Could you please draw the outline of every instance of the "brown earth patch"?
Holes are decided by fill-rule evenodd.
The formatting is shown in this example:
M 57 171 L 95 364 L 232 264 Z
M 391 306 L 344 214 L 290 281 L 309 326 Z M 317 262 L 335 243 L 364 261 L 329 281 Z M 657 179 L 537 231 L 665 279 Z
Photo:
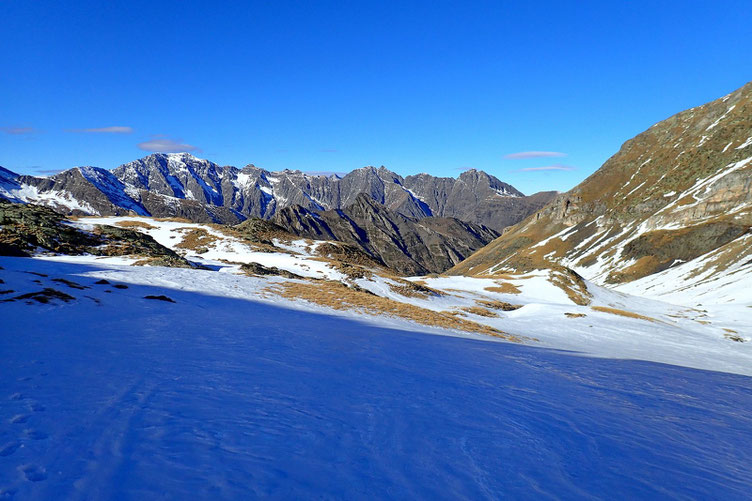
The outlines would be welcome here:
M 267 267 L 253 261 L 252 263 L 245 263 L 240 266 L 241 271 L 247 275 L 252 276 L 280 276 L 292 279 L 302 279 L 303 277 L 288 271 L 274 267 Z
M 162 217 L 160 218 L 154 218 L 155 221 L 164 222 L 175 222 L 187 224 L 191 224 L 194 222 L 190 220 L 185 218 L 173 217 Z
M 478 300 L 477 303 L 487 308 L 504 311 L 513 311 L 519 309 L 524 305 L 517 305 L 502 301 L 490 300 Z
M 610 307 L 598 306 L 593 306 L 592 309 L 596 311 L 607 313 L 630 318 L 644 320 L 652 322 L 657 322 L 659 321 L 654 318 L 642 315 L 632 312 L 615 308 Z
M 571 269 L 562 267 L 558 267 L 551 277 L 551 282 L 565 292 L 571 301 L 580 306 L 585 306 L 591 304 L 592 296 L 588 290 L 583 278 Z
M 371 315 L 390 315 L 409 320 L 422 325 L 483 334 L 508 340 L 514 342 L 522 342 L 521 338 L 509 334 L 495 328 L 467 320 L 454 315 L 443 312 L 438 312 L 403 303 L 350 288 L 338 282 L 328 281 L 320 282 L 287 282 L 271 286 L 267 290 L 289 299 L 299 299 L 337 310 L 358 310 Z
M 426 285 L 392 276 L 390 279 L 398 283 L 394 284 L 388 284 L 391 290 L 396 293 L 406 297 L 417 297 L 419 298 L 444 296 L 444 293 L 435 289 L 431 288 Z
M 142 221 L 134 220 L 126 220 L 124 221 L 120 221 L 116 223 L 116 226 L 127 228 L 140 228 L 149 230 L 150 229 L 156 229 L 156 227 L 152 225 Z
M 565 316 L 568 318 L 579 318 L 586 317 L 587 315 L 583 313 L 577 313 L 565 312 Z
M 202 228 L 180 228 L 177 230 L 187 230 L 187 232 L 180 243 L 176 245 L 176 248 L 188 249 L 200 253 L 207 252 L 210 245 L 219 240 L 219 238 Z
M 477 306 L 473 306 L 462 308 L 462 310 L 468 313 L 475 315 L 486 317 L 498 317 L 497 313 L 489 309 Z
M 521 290 L 516 286 L 508 282 L 498 282 L 497 280 L 498 286 L 490 286 L 483 289 L 487 291 L 506 294 L 520 294 Z
M 723 337 L 732 341 L 738 342 L 742 343 L 747 341 L 742 337 L 735 331 L 731 329 L 724 329 L 725 332 Z

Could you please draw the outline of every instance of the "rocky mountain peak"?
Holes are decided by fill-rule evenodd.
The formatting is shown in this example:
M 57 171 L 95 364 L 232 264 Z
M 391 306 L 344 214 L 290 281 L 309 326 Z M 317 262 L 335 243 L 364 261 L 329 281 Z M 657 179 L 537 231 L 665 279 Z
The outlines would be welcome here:
M 342 176 L 314 175 L 296 170 L 270 172 L 250 164 L 241 169 L 229 166 L 221 167 L 215 163 L 184 153 L 156 153 L 122 165 L 110 171 L 91 167 L 80 168 L 73 173 L 66 171 L 47 180 L 24 175 L 22 183 L 34 185 L 37 192 L 23 191 L 20 184 L 12 184 L 10 180 L 0 195 L 16 200 L 14 193 L 25 193 L 24 200 L 50 201 L 59 211 L 83 213 L 89 212 L 104 215 L 127 211 L 170 217 L 182 217 L 200 222 L 218 222 L 235 223 L 247 217 L 270 218 L 283 208 L 296 205 L 315 211 L 343 208 L 356 203 L 357 196 L 363 193 L 390 210 L 408 217 L 455 216 L 467 221 L 481 223 L 499 230 L 537 209 L 547 200 L 542 197 L 502 202 L 493 199 L 520 192 L 479 171 L 463 175 L 460 179 L 435 177 L 427 175 L 403 177 L 384 167 L 365 166 Z M 101 198 L 94 191 L 100 191 L 107 203 L 90 203 L 89 197 Z M 44 191 L 55 196 L 40 195 Z

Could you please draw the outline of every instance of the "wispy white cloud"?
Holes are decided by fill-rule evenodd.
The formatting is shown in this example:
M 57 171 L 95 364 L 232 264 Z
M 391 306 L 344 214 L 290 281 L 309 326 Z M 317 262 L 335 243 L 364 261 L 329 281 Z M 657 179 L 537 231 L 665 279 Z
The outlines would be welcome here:
M 577 169 L 571 166 L 564 165 L 558 164 L 553 164 L 553 165 L 537 167 L 523 168 L 519 169 L 513 172 L 525 172 L 548 171 L 572 171 Z
M 568 155 L 566 153 L 549 151 L 524 151 L 505 155 L 505 159 L 519 159 L 542 158 L 549 158 L 564 157 Z
M 106 126 L 108 127 L 94 128 L 72 129 L 67 130 L 67 132 L 80 133 L 94 133 L 117 134 L 129 134 L 133 132 L 132 128 L 128 126 Z
M 33 134 L 39 132 L 35 128 L 31 127 L 23 126 L 9 126 L 5 127 L 0 127 L 0 131 L 1 131 L 7 134 L 14 135 L 26 135 Z
M 177 153 L 182 152 L 201 151 L 198 147 L 190 144 L 182 143 L 180 139 L 173 139 L 160 135 L 158 135 L 147 141 L 138 144 L 137 146 L 142 150 L 151 152 L 168 153 Z

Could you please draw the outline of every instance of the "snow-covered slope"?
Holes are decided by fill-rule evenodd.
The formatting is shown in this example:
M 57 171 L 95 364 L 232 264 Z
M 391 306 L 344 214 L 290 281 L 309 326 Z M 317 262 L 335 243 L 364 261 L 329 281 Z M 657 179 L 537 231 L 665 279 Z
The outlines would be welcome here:
M 1 302 L 0 439 L 0 497 L 14 499 L 108 499 L 399 498 L 424 499 L 497 498 L 744 499 L 752 489 L 746 466 L 752 459 L 752 421 L 747 410 L 752 395 L 748 377 L 645 362 L 587 357 L 512 343 L 491 342 L 491 337 L 454 332 L 454 336 L 430 336 L 416 330 L 450 333 L 391 318 L 358 317 L 262 293 L 272 283 L 290 282 L 280 277 L 251 277 L 206 270 L 130 266 L 85 257 L 62 259 L 0 258 L 2 287 L 15 293 L 50 290 L 59 292 L 6 302 Z M 543 277 L 510 280 L 521 287 L 522 316 L 528 316 L 528 332 L 559 325 L 562 338 L 577 321 L 592 322 L 591 339 L 604 335 L 634 337 L 640 324 L 659 338 L 667 329 L 662 323 L 613 323 L 597 314 L 576 320 L 563 317 L 566 294 L 555 297 Z M 462 288 L 464 299 L 489 292 L 478 279 L 437 279 L 430 285 Z M 164 226 L 152 232 L 169 241 L 173 228 Z M 633 338 L 635 345 L 649 343 L 649 335 Z M 370 287 L 384 286 L 385 280 L 374 280 Z
M 149 234 L 158 242 L 210 271 L 128 267 L 115 269 L 119 281 L 142 285 L 164 283 L 171 287 L 207 294 L 249 298 L 317 312 L 361 319 L 383 326 L 464 335 L 470 332 L 542 347 L 571 350 L 597 356 L 638 359 L 704 369 L 752 375 L 752 313 L 752 309 L 738 302 L 721 310 L 624 294 L 590 283 L 563 269 L 490 277 L 417 277 L 408 281 L 372 264 L 356 265 L 332 257 L 332 243 L 277 238 L 263 245 L 220 226 L 134 217 L 112 218 L 81 218 L 71 224 L 90 231 L 97 224 L 123 226 Z M 43 259 L 102 266 L 112 259 L 88 256 L 47 256 Z

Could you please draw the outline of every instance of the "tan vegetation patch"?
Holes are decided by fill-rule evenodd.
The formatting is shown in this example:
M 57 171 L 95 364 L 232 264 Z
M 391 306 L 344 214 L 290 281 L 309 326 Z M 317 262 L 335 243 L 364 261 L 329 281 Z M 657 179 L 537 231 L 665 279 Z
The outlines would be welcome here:
M 564 256 L 571 246 L 570 238 L 565 241 L 558 237 L 546 242 L 543 246 L 528 250 L 531 255 L 536 255 L 540 260 L 546 259 L 550 260 Z M 551 255 L 551 257 L 545 258 L 543 257 Z
M 588 290 L 583 278 L 571 269 L 560 267 L 551 277 L 551 282 L 556 286 L 563 290 L 571 301 L 578 305 L 583 306 L 589 305 L 592 299 L 592 295 Z
M 334 262 L 334 268 L 339 271 L 352 280 L 361 279 L 367 279 L 373 277 L 373 272 L 365 267 L 351 264 L 346 262 Z
M 620 309 L 610 307 L 598 306 L 593 306 L 592 309 L 596 311 L 607 313 L 630 318 L 644 320 L 652 322 L 657 322 L 659 321 L 651 317 L 646 316 L 632 312 Z
M 491 292 L 507 294 L 520 294 L 521 290 L 515 285 L 511 283 L 507 282 L 503 282 L 497 281 L 498 286 L 490 286 L 483 289 L 487 291 Z
M 498 317 L 497 313 L 486 308 L 481 307 L 477 306 L 473 306 L 469 307 L 466 307 L 461 310 L 471 314 L 486 317 Z
M 530 278 L 534 275 L 526 274 L 514 274 L 506 272 L 502 272 L 491 275 L 486 275 L 482 274 L 472 275 L 477 278 L 485 278 L 499 280 L 521 280 Z
M 188 219 L 184 218 L 174 217 L 162 217 L 160 218 L 154 218 L 155 221 L 164 222 L 175 222 L 187 224 L 193 224 L 193 222 Z
M 568 318 L 582 318 L 588 316 L 584 313 L 579 313 L 565 312 L 565 316 Z
M 504 311 L 513 311 L 518 309 L 522 307 L 523 305 L 512 304 L 507 302 L 494 300 L 478 300 L 477 303 L 487 308 Z
M 339 282 L 329 281 L 309 282 L 287 282 L 271 286 L 267 290 L 287 299 L 299 299 L 337 310 L 358 310 L 370 315 L 391 315 L 428 326 L 478 333 L 500 338 L 515 342 L 521 342 L 521 338 L 506 333 L 498 329 L 461 318 L 453 314 L 435 311 L 377 296 L 348 287 Z
M 724 328 L 725 333 L 724 334 L 724 338 L 737 342 L 741 343 L 746 342 L 746 341 L 747 340 L 742 337 L 735 331 L 731 329 Z
M 180 243 L 176 245 L 177 248 L 188 249 L 199 253 L 206 252 L 211 244 L 219 240 L 218 236 L 213 235 L 203 228 L 181 228 L 177 230 L 187 230 L 187 232 Z
M 692 195 L 686 195 L 680 199 L 676 201 L 675 206 L 679 206 L 688 205 L 693 203 L 697 201 L 696 200 Z
M 156 227 L 152 225 L 142 221 L 132 220 L 126 220 L 122 221 L 119 221 L 114 224 L 119 227 L 128 228 L 140 228 L 149 230 L 150 229 L 156 229 Z
M 241 272 L 249 276 L 280 276 L 291 279 L 302 279 L 303 277 L 294 273 L 275 267 L 267 267 L 255 262 L 249 263 L 242 263 L 240 267 Z
M 390 277 L 390 280 L 397 283 L 390 283 L 389 286 L 392 291 L 406 297 L 415 297 L 419 298 L 444 296 L 445 294 L 440 291 L 419 283 L 395 277 Z

